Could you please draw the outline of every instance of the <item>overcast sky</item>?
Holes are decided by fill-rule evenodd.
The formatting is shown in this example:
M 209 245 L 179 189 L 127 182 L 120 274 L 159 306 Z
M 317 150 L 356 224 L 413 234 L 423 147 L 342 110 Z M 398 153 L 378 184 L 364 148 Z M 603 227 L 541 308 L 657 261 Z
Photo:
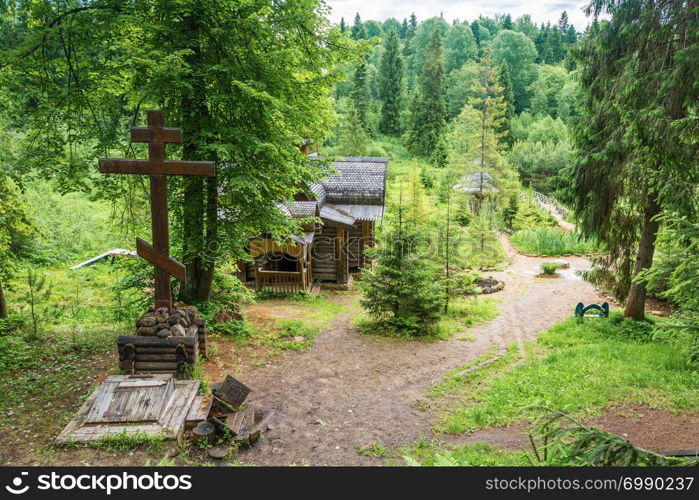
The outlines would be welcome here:
M 537 24 L 549 21 L 553 24 L 557 22 L 562 11 L 566 10 L 571 23 L 581 32 L 589 23 L 581 8 L 590 2 L 587 0 L 532 0 L 528 1 L 506 0 L 372 0 L 325 0 L 332 9 L 331 19 L 337 23 L 342 16 L 350 25 L 357 11 L 363 20 L 373 20 L 382 21 L 393 16 L 400 21 L 414 12 L 419 21 L 442 14 L 447 21 L 455 19 L 470 21 L 479 17 L 479 15 L 488 16 L 507 13 L 511 14 L 513 20 L 523 14 L 530 14 Z

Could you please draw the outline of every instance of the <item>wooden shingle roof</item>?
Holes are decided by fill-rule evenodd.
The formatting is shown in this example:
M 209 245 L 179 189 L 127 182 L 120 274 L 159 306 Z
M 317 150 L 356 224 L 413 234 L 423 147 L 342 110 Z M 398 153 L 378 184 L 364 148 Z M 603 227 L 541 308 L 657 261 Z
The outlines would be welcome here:
M 326 180 L 322 182 L 326 195 L 326 202 L 336 204 L 367 205 L 384 205 L 386 174 L 388 158 L 374 157 L 347 157 L 333 161 L 333 166 L 336 172 L 330 174 Z

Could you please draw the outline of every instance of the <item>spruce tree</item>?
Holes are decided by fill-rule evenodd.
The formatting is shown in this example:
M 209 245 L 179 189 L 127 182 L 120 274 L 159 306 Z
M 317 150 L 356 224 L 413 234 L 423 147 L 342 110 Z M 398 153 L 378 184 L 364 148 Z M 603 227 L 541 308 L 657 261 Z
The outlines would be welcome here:
M 681 0 L 669 0 L 661 11 L 653 0 L 629 0 L 611 3 L 601 0 L 593 0 L 589 8 L 596 17 L 603 13 L 611 15 L 611 21 L 594 24 L 575 50 L 580 63 L 580 82 L 585 95 L 583 104 L 584 118 L 576 127 L 575 136 L 579 152 L 574 177 L 575 206 L 581 218 L 581 225 L 586 234 L 595 236 L 606 245 L 606 253 L 595 262 L 599 272 L 615 271 L 616 289 L 619 299 L 627 295 L 624 316 L 639 320 L 644 319 L 646 292 L 645 283 L 636 279 L 652 265 L 661 213 L 672 213 L 690 218 L 696 218 L 699 145 L 696 140 L 696 104 L 699 100 L 696 76 L 699 72 L 699 34 L 696 29 L 696 14 Z
M 433 260 L 425 257 L 426 243 L 426 227 L 422 218 L 411 216 L 420 209 L 411 205 L 421 202 L 414 198 L 408 207 L 404 202 L 403 187 L 401 187 L 398 203 L 387 226 L 379 237 L 373 255 L 375 266 L 364 270 L 361 285 L 363 297 L 360 302 L 372 318 L 380 324 L 405 335 L 427 335 L 431 334 L 443 308 L 443 296 L 440 289 L 439 272 Z M 408 189 L 412 191 L 414 187 L 409 185 Z
M 354 74 L 352 88 L 350 92 L 350 97 L 352 100 L 358 114 L 361 125 L 366 131 L 368 127 L 367 115 L 370 104 L 370 90 L 367 81 L 367 70 L 366 61 L 362 59 L 357 63 Z
M 502 131 L 506 110 L 506 106 L 503 96 L 503 89 L 498 83 L 498 76 L 491 59 L 489 51 L 486 51 L 481 61 L 480 77 L 474 89 L 475 96 L 471 100 L 471 104 L 478 112 L 479 123 L 478 128 L 478 144 L 479 164 L 481 176 L 480 199 L 483 200 L 483 174 L 487 171 L 495 177 L 502 160 L 500 152 L 503 147 L 502 140 L 505 135 Z
M 379 76 L 379 92 L 382 103 L 381 108 L 381 118 L 379 126 L 381 132 L 390 135 L 400 135 L 400 116 L 402 101 L 403 61 L 400 51 L 398 36 L 395 31 L 391 30 L 385 39 L 383 53 L 380 61 Z
M 351 99 L 348 110 L 342 127 L 339 141 L 341 149 L 343 155 L 352 156 L 365 156 L 369 141 L 369 138 L 361 121 L 359 112 Z
M 506 30 L 512 30 L 514 29 L 514 25 L 512 21 L 512 18 L 510 14 L 507 14 L 502 17 L 501 24 L 501 29 Z
M 342 17 L 340 22 L 339 25 L 340 30 L 342 33 L 346 32 L 347 28 L 344 18 L 345 17 Z
M 427 55 L 423 73 L 420 77 L 420 88 L 411 111 L 410 125 L 406 139 L 406 145 L 413 154 L 427 157 L 431 156 L 441 137 L 446 123 L 446 105 L 444 99 L 445 73 L 442 57 L 442 50 L 441 37 L 438 31 L 434 29 L 427 50 Z
M 402 40 L 405 39 L 408 33 L 409 28 L 408 23 L 406 18 L 404 18 L 399 31 L 399 35 Z
M 351 30 L 351 39 L 358 40 L 367 38 L 366 32 L 362 22 L 359 13 L 356 13 L 355 20 L 354 18 L 354 23 Z
M 546 57 L 545 62 L 548 64 L 556 64 L 564 59 L 565 53 L 563 45 L 563 40 L 561 32 L 558 26 L 553 26 L 548 32 L 547 36 L 545 54 L 546 52 Z
M 511 148 L 513 141 L 511 130 L 511 123 L 515 115 L 514 96 L 508 64 L 501 64 L 498 70 L 497 79 L 497 83 L 502 88 L 501 92 L 504 108 L 502 124 L 499 130 L 502 135 L 502 139 L 507 146 Z

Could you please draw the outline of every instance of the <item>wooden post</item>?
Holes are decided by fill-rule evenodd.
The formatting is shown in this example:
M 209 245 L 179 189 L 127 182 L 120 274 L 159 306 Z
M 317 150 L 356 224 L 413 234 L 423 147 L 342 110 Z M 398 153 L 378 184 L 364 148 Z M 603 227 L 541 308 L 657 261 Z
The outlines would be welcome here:
M 346 229 L 337 228 L 336 249 L 336 275 L 338 284 L 346 283 L 348 279 L 347 277 L 348 273 L 347 248 L 348 232 Z

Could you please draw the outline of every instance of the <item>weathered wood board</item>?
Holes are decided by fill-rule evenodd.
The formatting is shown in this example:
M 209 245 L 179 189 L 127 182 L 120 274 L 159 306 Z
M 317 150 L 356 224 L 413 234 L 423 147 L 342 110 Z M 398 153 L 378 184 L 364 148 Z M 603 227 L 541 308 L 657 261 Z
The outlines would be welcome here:
M 214 389 L 214 395 L 228 405 L 230 405 L 233 410 L 237 410 L 247 397 L 251 390 L 250 388 L 232 376 L 228 375 L 224 381 Z
M 199 408 L 203 402 L 196 397 L 200 382 L 192 380 L 175 380 L 171 374 L 157 375 L 124 375 L 110 376 L 88 397 L 75 416 L 58 436 L 56 440 L 59 443 L 97 441 L 107 436 L 123 433 L 132 434 L 141 433 L 147 437 L 156 437 L 161 436 L 167 439 L 178 439 L 184 430 L 186 421 L 198 401 Z

